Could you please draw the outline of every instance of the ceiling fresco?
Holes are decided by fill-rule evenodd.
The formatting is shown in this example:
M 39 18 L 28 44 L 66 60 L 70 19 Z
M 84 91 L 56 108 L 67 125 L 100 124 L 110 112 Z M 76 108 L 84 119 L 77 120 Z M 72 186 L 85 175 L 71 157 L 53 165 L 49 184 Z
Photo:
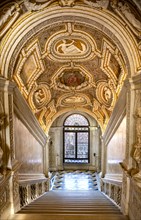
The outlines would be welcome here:
M 106 34 L 95 27 L 80 21 L 78 22 L 64 20 L 63 22 L 58 23 L 48 26 L 28 39 L 24 43 L 18 54 L 14 63 L 14 71 L 12 79 L 16 82 L 22 94 L 27 101 L 31 109 L 44 130 L 47 131 L 55 116 L 67 111 L 77 110 L 86 112 L 91 115 L 96 119 L 103 130 L 105 129 L 117 100 L 127 73 L 126 63 L 122 53 L 117 45 L 112 38 L 109 38 Z M 133 9 L 131 7 L 128 15 L 125 11 L 130 6 L 123 1 L 110 1 L 106 0 L 98 1 L 92 1 L 82 0 L 78 1 L 72 0 L 65 1 L 65 0 L 56 1 L 52 0 L 48 1 L 42 0 L 31 1 L 27 0 L 25 1 L 17 1 L 11 5 L 11 10 L 7 19 L 14 18 L 16 13 L 18 18 L 18 11 L 34 13 L 45 8 L 49 8 L 56 7 L 56 5 L 73 8 L 77 3 L 80 5 L 86 5 L 86 7 L 93 7 L 99 10 L 111 10 L 110 13 L 115 12 L 120 18 L 124 17 L 136 38 L 138 42 L 140 42 L 139 38 L 140 28 L 140 19 L 138 14 L 132 16 L 132 21 L 130 20 L 129 15 Z M 5 30 L 8 24 L 3 22 Z M 12 12 L 12 6 L 13 8 L 13 15 Z M 122 6 L 124 6 L 124 12 Z

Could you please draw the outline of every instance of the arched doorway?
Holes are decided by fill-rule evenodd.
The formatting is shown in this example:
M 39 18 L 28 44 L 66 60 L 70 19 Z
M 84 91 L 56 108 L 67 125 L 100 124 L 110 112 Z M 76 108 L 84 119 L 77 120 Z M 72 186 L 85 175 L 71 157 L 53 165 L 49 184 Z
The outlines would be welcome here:
M 64 148 L 63 153 L 63 162 L 66 163 L 72 163 L 85 164 L 89 163 L 90 159 L 89 154 L 90 156 L 90 139 L 89 126 L 89 122 L 85 117 L 80 114 L 72 114 L 66 118 L 64 122 L 63 135 L 63 144 Z
M 70 169 L 78 170 L 76 169 L 96 170 L 100 171 L 101 163 L 101 142 L 100 138 L 101 134 L 101 130 L 98 124 L 95 119 L 94 119 L 88 114 L 77 111 L 74 111 L 63 114 L 55 120 L 50 128 L 49 133 L 50 138 L 49 149 L 49 170 L 52 171 Z M 73 147 L 70 152 L 71 157 L 65 157 L 65 135 L 69 139 L 67 140 L 69 143 L 71 138 L 74 138 L 73 142 L 75 147 L 75 151 L 73 156 Z M 88 147 L 87 152 L 83 152 L 85 148 L 84 144 L 88 143 Z M 84 142 L 83 140 L 81 137 L 84 137 Z M 66 149 L 68 151 L 70 149 Z M 67 148 L 67 142 L 66 145 Z M 79 122 L 78 120 L 79 117 Z

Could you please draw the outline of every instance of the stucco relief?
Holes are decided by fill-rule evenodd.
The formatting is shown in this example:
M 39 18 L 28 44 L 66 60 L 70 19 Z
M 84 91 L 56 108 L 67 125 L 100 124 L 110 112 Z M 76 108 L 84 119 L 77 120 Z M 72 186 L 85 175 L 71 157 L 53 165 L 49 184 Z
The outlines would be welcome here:
M 70 93 L 69 95 L 67 94 L 63 95 L 60 97 L 59 98 L 57 101 L 56 107 L 62 106 L 63 107 L 68 107 L 72 106 L 77 107 L 77 106 L 81 107 L 79 106 L 83 107 L 81 106 L 87 106 L 91 105 L 92 107 L 92 104 L 89 97 L 86 94 L 82 93 L 78 93 L 74 92 L 76 93 Z
M 141 37 L 141 22 L 137 17 L 137 13 L 133 12 L 133 8 L 132 10 L 131 5 L 128 5 L 130 4 L 126 2 L 122 2 L 117 0 L 115 1 L 111 1 L 111 5 L 118 15 L 122 18 L 127 21 L 130 28 L 131 28 L 135 35 L 136 34 L 140 39 Z
M 29 0 L 24 0 L 23 4 L 24 2 L 24 5 L 28 11 L 36 11 L 41 10 L 47 7 L 52 3 L 56 1 L 55 0 L 51 0 L 44 2 L 45 1 L 41 1 L 39 2 L 44 4 L 37 4 L 35 1 L 34 3 Z
M 8 179 L 5 184 L 6 185 L 1 185 L 0 190 L 0 212 L 1 216 L 2 216 L 4 212 L 10 204 L 10 180 Z
M 91 7 L 103 9 L 103 8 L 106 9 L 107 9 L 107 8 L 109 4 L 109 0 L 99 0 L 101 1 L 97 0 L 94 2 L 93 2 L 89 0 L 82 0 L 84 3 Z
M 77 29 L 75 29 L 73 24 L 71 23 L 66 23 L 65 26 L 66 31 L 60 31 L 55 34 L 56 35 L 50 36 L 50 37 L 47 41 L 45 48 L 45 55 L 52 60 L 62 62 L 74 61 L 77 62 L 89 60 L 97 54 L 98 52 L 96 44 L 94 40 L 87 32 L 82 32 L 81 30 L 81 34 Z
M 70 92 L 75 90 L 76 91 L 81 91 L 85 90 L 94 86 L 95 88 L 95 84 L 94 79 L 90 73 L 85 69 L 81 66 L 74 66 L 70 67 L 64 66 L 62 68 L 53 75 L 51 80 L 52 82 L 51 87 L 54 87 L 59 90 L 64 91 L 68 91 Z
M 60 40 L 58 44 L 57 43 L 55 50 L 56 48 L 56 52 L 60 53 L 61 56 L 61 54 L 68 55 L 77 55 L 85 53 L 86 49 L 86 45 L 82 42 L 84 41 L 72 39 L 68 40 L 70 39 L 62 39 L 64 40 Z
M 33 86 L 35 81 L 44 71 L 44 67 L 43 63 L 41 59 L 41 52 L 39 48 L 39 45 L 37 40 L 35 40 L 32 45 L 29 46 L 21 51 L 20 56 L 18 60 L 17 65 L 15 69 L 15 72 L 13 77 L 14 79 L 17 83 L 19 87 L 25 98 L 27 98 Z
M 41 109 L 48 104 L 51 99 L 51 93 L 49 87 L 45 84 L 39 84 L 38 86 L 36 83 L 33 87 L 33 88 L 30 94 L 29 93 L 29 98 L 28 100 L 31 107 L 34 112 L 36 112 Z
M 109 82 L 100 82 L 97 84 L 96 93 L 97 98 L 101 104 L 105 106 L 107 109 L 111 111 L 112 110 L 115 103 L 116 98 L 116 94 L 115 94 L 113 86 L 112 88 L 112 84 L 109 79 Z
M 71 7 L 75 5 L 76 0 L 59 0 L 59 5 L 62 6 L 70 6 Z
M 137 163 L 138 173 L 133 176 L 133 178 L 141 188 L 141 91 L 138 91 L 137 89 L 136 93 L 135 110 L 135 121 L 136 135 L 136 139 L 135 143 L 133 147 L 133 152 L 132 156 L 136 162 Z
M 2 175 L 2 165 L 3 165 L 3 153 L 4 153 L 2 148 L 2 137 L 0 136 L 0 180 L 2 178 L 3 175 Z M 5 116 L 4 115 L 3 116 L 0 116 L 0 131 L 1 131 L 1 126 L 4 124 L 4 119 L 5 119 Z M 1 133 L 1 132 L 0 132 Z M 1 135 L 1 134 L 0 134 Z
M 0 17 L 0 28 L 1 30 L 0 37 L 1 39 L 4 35 L 16 20 L 20 15 L 21 10 L 20 5 L 16 2 L 12 2 L 8 4 L 1 8 L 0 11 L 1 16 Z
M 44 130 L 52 123 L 52 119 L 57 115 L 61 114 L 67 108 L 84 108 L 97 118 L 98 122 L 103 125 L 103 131 L 107 124 L 120 91 L 124 80 L 126 76 L 125 63 L 121 53 L 114 43 L 103 33 L 95 28 L 91 28 L 88 24 L 69 22 L 69 21 L 60 23 L 61 27 L 57 24 L 44 29 L 39 33 L 28 41 L 19 54 L 15 68 L 14 79 L 17 83 L 20 90 L 28 102 L 33 112 Z M 45 86 L 40 87 L 41 83 Z M 63 98 L 64 92 L 66 96 Z
M 3 104 L 3 100 L 1 92 L 0 95 L 0 180 L 3 176 L 3 157 L 4 151 L 3 146 L 4 148 L 3 144 L 4 145 L 3 135 L 3 131 L 5 122 L 6 115 L 4 113 Z

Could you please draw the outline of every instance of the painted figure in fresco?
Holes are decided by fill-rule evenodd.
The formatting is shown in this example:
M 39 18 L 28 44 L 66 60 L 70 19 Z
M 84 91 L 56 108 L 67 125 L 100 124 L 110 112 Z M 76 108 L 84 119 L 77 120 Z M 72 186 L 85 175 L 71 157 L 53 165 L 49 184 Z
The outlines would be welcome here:
M 77 76 L 75 75 L 77 74 L 72 74 L 68 77 L 67 81 L 67 85 L 71 85 L 69 86 L 74 85 L 78 85 L 79 84 L 79 80 Z
M 65 54 L 69 54 L 67 55 L 72 54 L 79 54 L 85 52 L 86 48 L 84 44 L 80 42 L 82 49 L 78 48 L 76 44 L 75 46 L 75 40 L 71 40 L 71 41 L 69 44 L 66 39 L 63 39 L 61 44 L 57 46 L 57 51 L 60 52 L 60 48 L 64 55 Z

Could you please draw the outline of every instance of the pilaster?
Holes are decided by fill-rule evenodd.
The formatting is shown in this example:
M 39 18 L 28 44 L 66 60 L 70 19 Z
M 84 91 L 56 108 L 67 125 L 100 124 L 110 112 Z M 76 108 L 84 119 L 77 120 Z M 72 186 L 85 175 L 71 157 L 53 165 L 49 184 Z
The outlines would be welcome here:
M 123 180 L 122 187 L 123 189 L 121 203 L 122 203 L 121 208 L 124 214 L 128 215 L 129 213 L 129 218 L 132 220 L 138 219 L 139 214 L 139 210 L 138 209 L 135 213 L 136 207 L 138 207 L 140 203 L 140 199 L 137 192 L 137 187 L 140 192 L 141 188 L 141 178 L 140 171 L 141 173 L 141 168 L 139 164 L 141 161 L 141 155 L 140 151 L 141 147 L 141 143 L 137 137 L 139 131 L 140 135 L 141 133 L 141 113 L 137 112 L 141 107 L 141 74 L 139 73 L 131 78 L 130 77 L 126 83 L 127 85 L 127 102 L 126 106 L 127 112 L 126 110 L 127 118 L 126 140 L 126 149 L 125 158 L 121 166 L 123 170 Z M 139 126 L 137 130 L 137 125 L 138 121 L 140 125 Z M 136 205 L 135 203 L 133 200 L 136 200 Z M 136 146 L 138 146 L 137 148 L 136 150 Z M 137 154 L 137 159 L 136 157 Z

